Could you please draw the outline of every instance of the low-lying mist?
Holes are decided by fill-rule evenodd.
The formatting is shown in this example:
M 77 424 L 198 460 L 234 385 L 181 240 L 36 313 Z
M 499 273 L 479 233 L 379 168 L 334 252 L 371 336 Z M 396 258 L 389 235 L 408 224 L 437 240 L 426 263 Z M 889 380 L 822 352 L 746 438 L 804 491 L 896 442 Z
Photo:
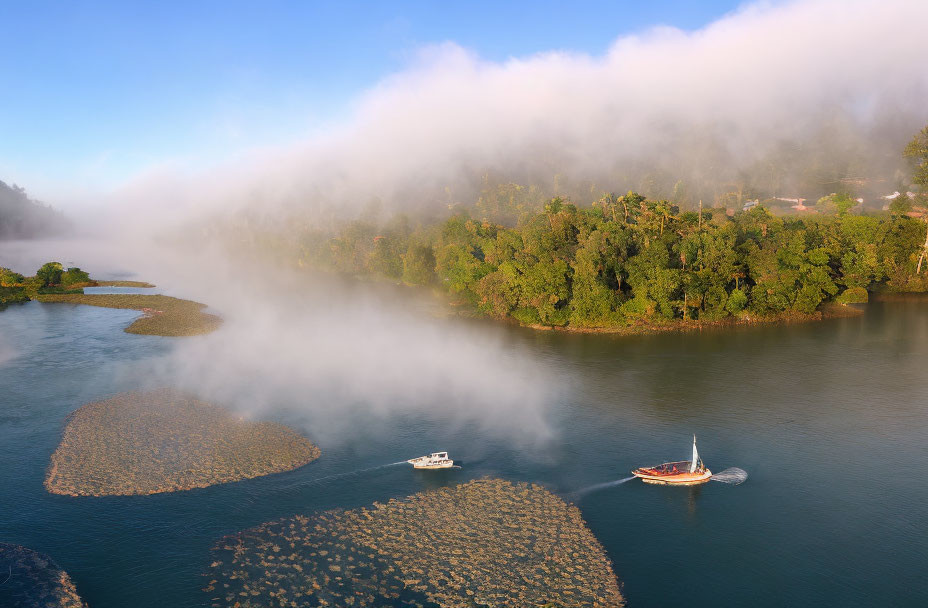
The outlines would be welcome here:
M 617 39 L 602 56 L 557 50 L 493 63 L 451 42 L 423 49 L 407 68 L 382 80 L 355 102 L 349 118 L 288 147 L 255 151 L 236 163 L 197 174 L 163 167 L 139 177 L 114 194 L 110 216 L 121 229 L 181 224 L 193 218 L 214 218 L 242 208 L 273 216 L 321 213 L 352 216 L 375 201 L 389 211 L 446 212 L 449 205 L 472 202 L 485 180 L 538 184 L 550 195 L 570 195 L 580 204 L 610 191 L 638 190 L 650 197 L 672 197 L 685 205 L 744 189 L 766 196 L 818 196 L 868 181 L 876 191 L 892 192 L 905 177 L 900 155 L 904 143 L 928 121 L 928 72 L 919 45 L 928 16 L 927 3 L 908 0 L 813 0 L 802 2 L 750 4 L 694 32 L 661 27 Z
M 404 415 L 441 422 L 446 427 L 476 426 L 482 434 L 510 439 L 526 447 L 541 447 L 553 437 L 547 410 L 551 400 L 561 393 L 551 370 L 496 329 L 431 316 L 439 309 L 429 294 L 397 293 L 398 286 L 354 283 L 334 277 L 306 277 L 278 271 L 270 278 L 228 283 L 224 288 L 212 288 L 209 300 L 226 320 L 222 329 L 195 340 L 179 341 L 169 357 L 156 363 L 151 382 L 190 388 L 203 396 L 259 418 L 281 408 L 298 417 L 317 439 L 330 443 L 373 429 L 389 416 Z
M 429 292 L 388 284 L 367 283 L 330 275 L 315 274 L 242 256 L 221 247 L 203 247 L 199 251 L 166 249 L 157 254 L 147 245 L 52 240 L 3 244 L 0 257 L 27 275 L 48 259 L 63 259 L 90 271 L 96 279 L 137 277 L 157 284 L 156 292 L 205 303 L 225 320 L 221 328 L 212 334 L 190 338 L 127 338 L 169 341 L 169 354 L 136 361 L 114 361 L 112 367 L 98 371 L 116 379 L 116 385 L 145 389 L 169 386 L 186 390 L 256 419 L 285 415 L 324 447 L 365 436 L 396 414 L 440 422 L 445 429 L 476 428 L 485 436 L 513 442 L 540 457 L 544 446 L 556 438 L 550 419 L 550 406 L 565 390 L 554 369 L 540 361 L 506 331 L 480 322 L 446 318 L 447 309 Z M 15 345 L 0 342 L 0 358 L 13 355 Z
M 125 366 L 119 373 L 138 374 L 149 383 L 188 387 L 204 396 L 254 414 L 283 405 L 303 412 L 308 425 L 333 436 L 349 436 L 358 420 L 401 414 L 442 417 L 459 424 L 475 424 L 530 445 L 553 437 L 548 408 L 562 390 L 559 378 L 538 357 L 505 341 L 500 334 L 437 318 L 380 286 L 352 284 L 260 261 L 222 236 L 221 226 L 235 216 L 270 219 L 269 225 L 287 225 L 291 218 L 353 217 L 373 205 L 384 211 L 439 215 L 458 202 L 470 203 L 487 179 L 542 184 L 546 193 L 596 198 L 604 191 L 635 190 L 690 202 L 740 187 L 793 197 L 800 186 L 827 192 L 838 188 L 837 178 L 873 180 L 892 190 L 900 176 L 900 148 L 928 119 L 928 67 L 920 47 L 928 17 L 928 3 L 903 0 L 814 0 L 801 2 L 751 4 L 693 33 L 662 27 L 620 38 L 601 57 L 559 50 L 492 63 L 451 42 L 424 49 L 408 68 L 384 79 L 354 103 L 350 119 L 289 147 L 250 152 L 234 163 L 195 173 L 164 163 L 106 196 L 99 207 L 74 214 L 101 237 L 88 249 L 46 247 L 40 257 L 78 265 L 96 274 L 129 271 L 174 295 L 210 304 L 227 322 L 209 337 L 177 340 L 171 354 L 147 371 Z

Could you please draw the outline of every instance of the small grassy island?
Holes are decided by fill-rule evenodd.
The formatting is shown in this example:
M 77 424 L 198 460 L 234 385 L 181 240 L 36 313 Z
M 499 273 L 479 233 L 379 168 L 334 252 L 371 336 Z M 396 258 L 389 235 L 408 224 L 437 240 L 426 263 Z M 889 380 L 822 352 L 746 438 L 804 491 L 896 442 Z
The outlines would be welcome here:
M 0 581 L 4 581 L 0 587 L 0 605 L 11 608 L 86 608 L 87 604 L 81 600 L 69 575 L 47 556 L 21 546 L 0 542 Z
M 189 336 L 210 333 L 219 327 L 223 321 L 218 316 L 202 312 L 206 305 L 191 301 L 160 295 L 120 294 L 62 294 L 39 294 L 36 299 L 41 302 L 58 302 L 89 305 L 112 308 L 140 310 L 144 314 L 123 330 L 127 333 L 166 336 Z
M 84 294 L 84 287 L 116 287 L 153 288 L 152 284 L 139 281 L 94 281 L 88 273 L 76 267 L 65 270 L 59 262 L 50 262 L 43 265 L 33 277 L 26 277 L 7 268 L 0 268 L 0 310 L 9 304 L 35 300 L 46 303 L 70 303 L 121 309 L 133 309 L 144 313 L 124 330 L 128 333 L 177 337 L 207 334 L 217 329 L 223 320 L 215 315 L 203 312 L 206 304 L 160 295 L 132 294 Z
M 164 389 L 148 392 L 126 393 L 81 407 L 69 417 L 61 442 L 52 456 L 44 484 L 50 493 L 77 496 L 140 495 L 186 490 L 292 470 L 319 458 L 320 450 L 308 440 L 286 426 L 277 423 L 243 421 L 221 408 L 172 390 Z
M 326 512 L 309 517 L 297 516 L 265 524 L 219 541 L 206 588 L 213 607 L 302 606 L 379 606 L 383 605 L 464 607 L 487 606 L 623 606 L 617 578 L 602 547 L 584 523 L 579 509 L 539 486 L 494 479 L 481 479 L 355 510 Z

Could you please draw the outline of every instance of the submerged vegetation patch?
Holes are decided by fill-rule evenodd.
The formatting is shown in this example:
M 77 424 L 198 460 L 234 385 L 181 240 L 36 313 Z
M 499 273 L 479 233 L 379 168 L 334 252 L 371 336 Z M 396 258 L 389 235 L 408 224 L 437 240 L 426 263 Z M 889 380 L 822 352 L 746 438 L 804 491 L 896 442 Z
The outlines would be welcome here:
M 611 607 L 624 605 L 616 576 L 602 547 L 583 521 L 579 509 L 539 486 L 494 479 L 481 479 L 355 510 L 326 512 L 309 517 L 297 516 L 268 523 L 221 540 L 215 548 L 206 588 L 214 608 L 272 606 L 558 606 Z
M 220 326 L 222 321 L 221 317 L 201 311 L 206 305 L 196 302 L 160 295 L 124 294 L 40 294 L 35 298 L 42 302 L 61 302 L 122 309 L 134 309 L 145 313 L 125 329 L 127 333 L 167 336 L 189 336 L 210 333 Z
M 21 546 L 0 542 L 0 605 L 11 608 L 86 608 L 87 604 L 81 600 L 69 575 L 47 556 Z
M 308 440 L 286 426 L 277 423 L 244 421 L 221 408 L 172 390 L 164 389 L 155 391 L 126 393 L 81 407 L 69 417 L 61 442 L 52 456 L 44 485 L 49 492 L 74 496 L 141 495 L 192 489 L 292 470 L 319 458 L 320 450 Z

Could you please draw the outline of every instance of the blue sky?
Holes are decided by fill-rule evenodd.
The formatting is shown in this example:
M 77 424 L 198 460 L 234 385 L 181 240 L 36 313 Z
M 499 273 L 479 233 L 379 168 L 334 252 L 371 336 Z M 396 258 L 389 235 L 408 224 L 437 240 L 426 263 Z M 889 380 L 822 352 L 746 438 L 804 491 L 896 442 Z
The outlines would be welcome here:
M 739 1 L 598 2 L 576 3 L 536 2 L 158 2 L 20 2 L 0 0 L 0 68 L 5 84 L 0 99 L 0 180 L 19 183 L 40 197 L 58 196 L 68 188 L 107 189 L 150 166 L 171 163 L 192 168 L 223 160 L 252 147 L 286 143 L 309 137 L 312 131 L 349 116 L 354 98 L 386 76 L 403 68 L 418 48 L 451 40 L 491 61 L 551 50 L 568 50 L 601 55 L 616 37 L 662 24 L 692 31 L 737 8 Z

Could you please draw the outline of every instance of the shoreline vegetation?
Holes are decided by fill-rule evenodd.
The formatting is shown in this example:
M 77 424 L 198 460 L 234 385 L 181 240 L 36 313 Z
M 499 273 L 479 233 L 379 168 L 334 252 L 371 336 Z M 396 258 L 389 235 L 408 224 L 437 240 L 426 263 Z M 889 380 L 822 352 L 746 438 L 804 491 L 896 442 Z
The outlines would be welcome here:
M 796 313 L 771 316 L 755 316 L 745 315 L 717 320 L 691 320 L 684 322 L 647 323 L 618 327 L 584 327 L 529 325 L 516 324 L 533 330 L 588 334 L 605 334 L 622 336 L 649 335 L 668 333 L 686 333 L 731 328 L 742 328 L 769 325 L 783 325 L 813 322 L 830 319 L 858 317 L 864 315 L 864 309 L 858 305 L 827 303 L 822 305 L 812 314 L 802 314 Z M 882 297 L 874 296 L 872 300 L 884 301 Z M 921 295 L 919 294 L 897 294 L 901 295 Z
M 843 205 L 831 215 L 777 217 L 761 205 L 730 214 L 724 208 L 688 213 L 665 201 L 650 201 L 632 191 L 624 196 L 608 195 L 584 209 L 557 197 L 545 204 L 543 211 L 525 214 L 514 227 L 473 218 L 464 210 L 443 222 L 412 227 L 404 217 L 381 225 L 355 221 L 333 233 L 306 233 L 296 239 L 297 265 L 362 277 L 380 278 L 439 291 L 459 314 L 508 321 L 530 328 L 589 333 L 636 334 L 730 326 L 806 321 L 860 314 L 851 304 L 867 303 L 871 294 L 928 292 L 928 263 L 924 265 L 928 200 L 899 201 L 886 214 L 854 215 Z
M 799 217 L 777 217 L 761 205 L 731 214 L 722 209 L 685 213 L 665 201 L 651 202 L 632 192 L 620 197 L 609 195 L 585 209 L 555 197 L 541 212 L 524 215 L 514 227 L 473 218 L 465 209 L 443 222 L 413 227 L 406 218 L 395 218 L 384 225 L 355 221 L 332 232 L 304 231 L 301 235 L 277 236 L 276 251 L 304 268 L 432 290 L 455 315 L 498 320 L 537 330 L 634 335 L 810 321 L 863 314 L 857 305 L 893 294 L 928 293 L 928 265 L 924 262 L 928 200 L 901 201 L 887 213 L 860 216 L 847 212 Z
M 321 453 L 318 447 L 292 429 L 278 423 L 245 421 L 222 408 L 173 390 L 161 390 L 125 393 L 83 406 L 69 416 L 60 443 L 51 458 L 44 485 L 50 493 L 73 496 L 147 495 L 201 488 L 293 470 L 315 461 Z
M 34 300 L 45 303 L 63 303 L 80 304 L 110 308 L 139 310 L 143 314 L 124 329 L 127 333 L 173 337 L 201 335 L 214 331 L 222 324 L 220 316 L 204 312 L 205 304 L 157 294 L 84 294 L 84 287 L 113 287 L 154 288 L 153 284 L 141 281 L 98 281 L 91 279 L 88 273 L 76 267 L 65 269 L 57 262 L 50 262 L 43 265 L 33 277 L 26 277 L 7 268 L 0 268 L 0 311 L 10 304 Z
M 304 218 L 288 218 L 285 224 L 245 217 L 222 228 L 238 246 L 245 242 L 287 264 L 362 278 L 379 278 L 440 291 L 461 314 L 498 319 L 537 329 L 605 333 L 648 333 L 720 326 L 803 321 L 856 314 L 848 305 L 866 303 L 872 293 L 928 293 L 928 126 L 913 138 L 902 153 L 914 166 L 910 185 L 900 181 L 898 191 L 876 200 L 883 208 L 867 207 L 851 182 L 813 202 L 755 190 L 747 183 L 733 184 L 734 190 L 706 205 L 689 198 L 687 184 L 678 182 L 672 201 L 631 191 L 623 195 L 599 191 L 593 183 L 578 204 L 563 196 L 546 197 L 538 184 L 492 183 L 487 179 L 476 202 L 447 204 L 451 215 L 416 222 L 407 215 L 382 216 L 374 204 L 355 220 L 320 224 Z
M 205 588 L 213 608 L 277 605 L 350 606 L 568 606 L 617 607 L 625 604 L 608 554 L 586 525 L 579 509 L 539 485 L 485 478 L 426 491 L 364 508 L 331 511 L 305 516 L 299 515 L 266 523 L 218 541 Z
M 47 556 L 22 546 L 0 542 L 0 579 L 5 579 L 0 589 L 0 605 L 27 608 L 87 608 L 87 604 L 81 599 L 70 576 L 60 566 Z

